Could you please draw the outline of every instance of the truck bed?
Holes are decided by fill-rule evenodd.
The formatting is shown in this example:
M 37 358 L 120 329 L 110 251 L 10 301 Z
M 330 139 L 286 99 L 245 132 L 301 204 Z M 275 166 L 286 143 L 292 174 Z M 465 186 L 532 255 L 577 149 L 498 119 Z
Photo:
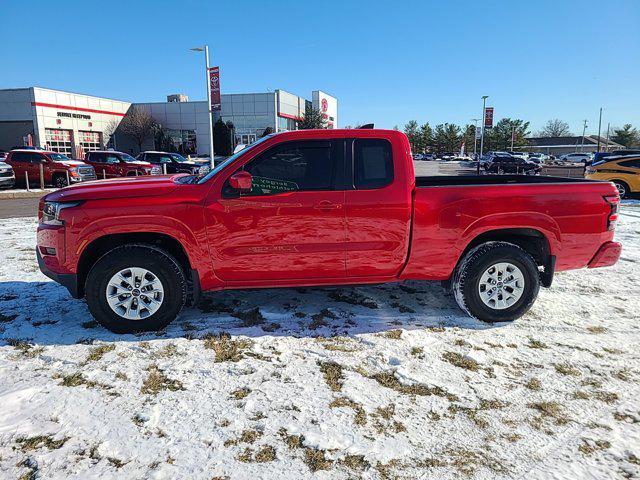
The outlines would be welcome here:
M 578 178 L 555 177 L 549 176 L 523 175 L 464 175 L 460 176 L 416 176 L 416 187 L 450 186 L 483 185 L 517 184 L 540 184 L 595 183 L 598 181 Z

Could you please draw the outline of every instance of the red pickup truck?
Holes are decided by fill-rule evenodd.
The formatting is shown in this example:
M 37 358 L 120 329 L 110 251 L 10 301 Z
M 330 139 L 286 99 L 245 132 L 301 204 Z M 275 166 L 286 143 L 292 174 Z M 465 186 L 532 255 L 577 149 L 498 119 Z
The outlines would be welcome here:
M 97 180 L 94 168 L 81 161 L 69 159 L 66 155 L 57 152 L 28 149 L 16 149 L 8 152 L 5 162 L 13 168 L 17 185 L 25 185 L 27 177 L 30 185 L 39 185 L 41 169 L 45 185 L 52 185 L 60 189 L 71 183 L 93 180 Z
M 236 154 L 204 176 L 183 174 L 106 180 L 69 187 L 47 195 L 40 201 L 37 253 L 41 271 L 66 287 L 75 298 L 85 297 L 91 312 L 100 323 L 116 333 L 160 329 L 173 320 L 184 305 L 196 303 L 201 291 L 244 288 L 381 283 L 408 280 L 440 280 L 451 287 L 462 310 L 486 322 L 511 321 L 521 316 L 532 306 L 540 286 L 550 287 L 554 271 L 610 266 L 618 260 L 622 245 L 613 241 L 619 198 L 612 183 L 575 179 L 517 175 L 453 177 L 415 177 L 407 136 L 394 130 L 354 129 L 294 131 L 269 135 Z

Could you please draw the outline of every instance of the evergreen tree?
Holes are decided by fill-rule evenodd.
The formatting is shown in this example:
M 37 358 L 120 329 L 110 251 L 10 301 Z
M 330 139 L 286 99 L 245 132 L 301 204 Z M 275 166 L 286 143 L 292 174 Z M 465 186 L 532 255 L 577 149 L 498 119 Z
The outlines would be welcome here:
M 638 146 L 640 145 L 640 134 L 636 128 L 633 128 L 631 124 L 625 124 L 622 128 L 614 129 L 614 133 L 611 139 L 615 142 L 620 144 L 628 148 Z
M 326 128 L 326 121 L 319 110 L 307 105 L 305 109 L 305 114 L 304 119 L 300 121 L 298 125 L 298 129 L 322 129 Z
M 433 132 L 431 127 L 428 122 L 420 126 L 420 141 L 423 152 L 430 150 L 432 145 L 433 137 Z
M 530 133 L 529 128 L 529 123 L 519 119 L 503 118 L 491 129 L 485 132 L 484 143 L 484 152 L 493 151 L 502 151 L 511 149 L 511 143 L 512 133 L 515 129 L 515 135 L 513 144 L 514 148 L 519 147 L 523 147 L 528 145 L 526 138 Z
M 417 121 L 411 119 L 404 127 L 404 132 L 407 136 L 409 140 L 411 147 L 412 153 L 422 153 L 423 145 L 421 140 L 421 136 Z

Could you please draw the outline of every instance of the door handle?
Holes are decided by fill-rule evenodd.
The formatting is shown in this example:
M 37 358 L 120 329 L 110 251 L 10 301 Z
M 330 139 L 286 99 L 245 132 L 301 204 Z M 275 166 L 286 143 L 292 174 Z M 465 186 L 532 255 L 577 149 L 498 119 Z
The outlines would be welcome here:
M 327 200 L 323 200 L 314 206 L 314 209 L 325 211 L 340 209 L 342 208 L 342 204 L 337 204 Z

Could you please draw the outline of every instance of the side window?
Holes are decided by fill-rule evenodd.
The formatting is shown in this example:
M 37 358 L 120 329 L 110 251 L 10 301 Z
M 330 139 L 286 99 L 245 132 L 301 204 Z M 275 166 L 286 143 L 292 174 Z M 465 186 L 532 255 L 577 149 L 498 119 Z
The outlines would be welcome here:
M 11 155 L 11 159 L 14 161 L 24 163 L 28 162 L 29 160 L 28 154 L 24 152 L 15 152 Z
M 618 164 L 624 167 L 639 168 L 640 168 L 640 159 L 631 159 L 633 160 L 629 160 L 621 162 Z
M 354 186 L 358 189 L 375 189 L 384 187 L 392 183 L 394 177 L 392 151 L 391 145 L 387 140 L 377 139 L 355 139 L 353 149 L 354 157 Z
M 154 158 L 154 163 L 168 164 L 172 163 L 172 160 L 170 156 L 166 155 L 159 155 Z
M 105 163 L 110 164 L 118 164 L 120 161 L 118 157 L 118 156 L 111 154 L 106 154 L 104 160 Z
M 331 143 L 323 141 L 310 141 L 306 142 L 298 142 L 277 146 L 246 165 L 244 170 L 252 174 L 252 191 L 246 195 L 269 195 L 293 191 L 333 190 L 335 170 L 334 160 L 331 153 Z
M 104 161 L 103 154 L 97 153 L 89 153 L 89 158 L 88 156 L 89 161 L 96 163 L 104 163 Z

